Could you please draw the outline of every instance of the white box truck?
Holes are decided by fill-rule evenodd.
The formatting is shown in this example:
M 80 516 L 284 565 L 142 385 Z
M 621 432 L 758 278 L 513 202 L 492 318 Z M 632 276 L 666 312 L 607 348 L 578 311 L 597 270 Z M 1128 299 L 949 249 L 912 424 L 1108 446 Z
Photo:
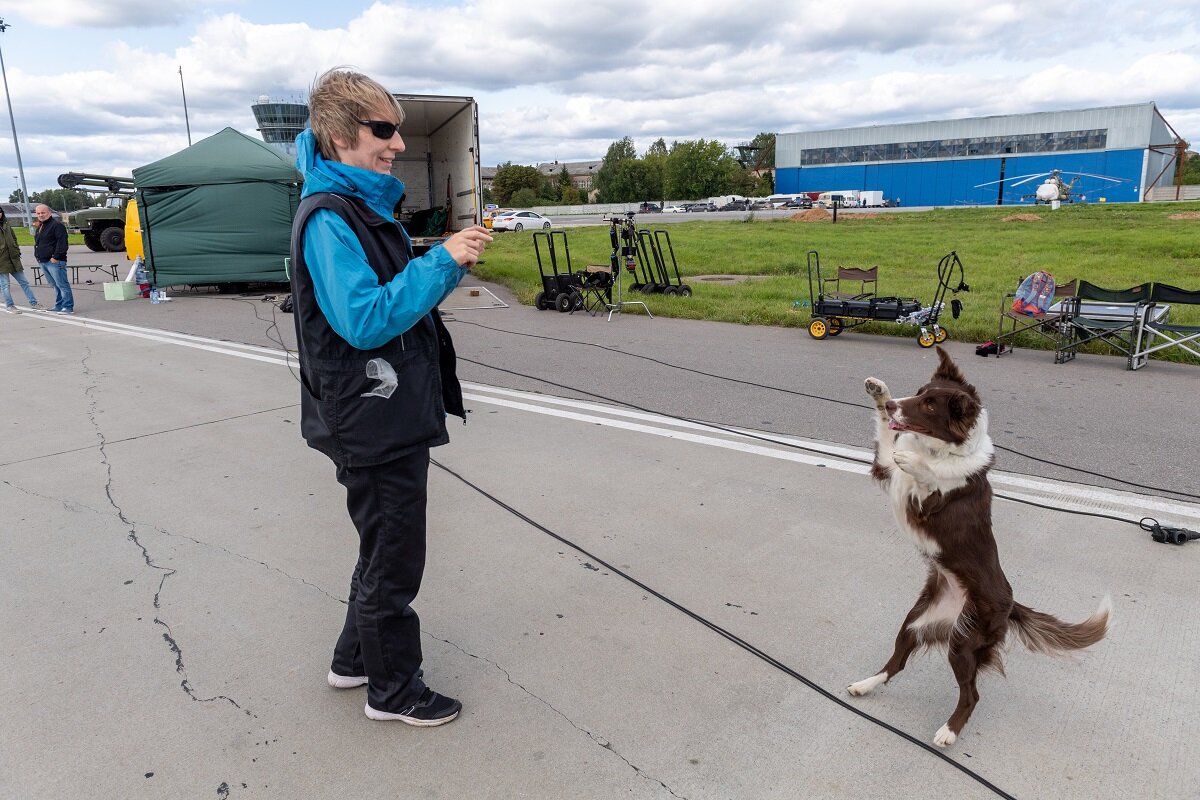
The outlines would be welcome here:
M 476 103 L 472 97 L 394 94 L 406 114 L 400 130 L 406 149 L 393 163 L 392 174 L 406 184 L 405 196 L 400 205 L 398 217 L 413 239 L 414 247 L 419 255 L 446 235 L 482 223 L 478 112 Z
M 864 190 L 859 192 L 859 205 L 862 207 L 883 207 L 884 203 L 883 191 L 877 190 Z

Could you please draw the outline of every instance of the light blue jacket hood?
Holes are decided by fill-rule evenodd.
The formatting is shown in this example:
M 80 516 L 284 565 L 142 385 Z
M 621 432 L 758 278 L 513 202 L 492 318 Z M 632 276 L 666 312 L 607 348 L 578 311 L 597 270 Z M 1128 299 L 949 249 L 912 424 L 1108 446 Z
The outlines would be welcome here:
M 302 197 L 321 192 L 331 192 L 359 197 L 381 216 L 390 219 L 395 206 L 405 191 L 405 184 L 390 174 L 377 173 L 335 161 L 326 160 L 316 149 L 316 140 L 311 128 L 306 128 L 296 140 L 297 149 L 296 166 L 304 181 Z

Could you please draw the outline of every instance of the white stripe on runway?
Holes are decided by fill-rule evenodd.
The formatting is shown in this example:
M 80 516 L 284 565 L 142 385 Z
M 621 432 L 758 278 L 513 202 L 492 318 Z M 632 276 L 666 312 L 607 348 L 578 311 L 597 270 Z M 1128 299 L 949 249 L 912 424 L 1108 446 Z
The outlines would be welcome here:
M 720 431 L 712 425 L 599 403 L 463 382 L 465 400 L 608 427 L 858 474 L 868 474 L 873 451 L 732 427 Z M 1017 490 L 1012 496 L 1078 511 L 1102 511 L 1131 518 L 1134 522 L 1151 512 L 1200 520 L 1200 505 L 1153 496 L 994 471 L 990 475 L 996 488 L 1009 487 Z M 296 364 L 295 353 L 241 343 L 220 341 L 192 335 L 94 319 L 30 312 L 27 316 L 84 328 L 286 366 Z M 690 431 L 705 431 L 704 436 Z

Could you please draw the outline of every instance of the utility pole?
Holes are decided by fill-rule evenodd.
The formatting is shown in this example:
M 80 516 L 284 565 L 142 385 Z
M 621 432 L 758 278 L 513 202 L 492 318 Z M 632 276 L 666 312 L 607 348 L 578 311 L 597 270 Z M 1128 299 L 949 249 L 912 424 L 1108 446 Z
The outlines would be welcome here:
M 185 115 L 185 123 L 187 130 L 188 145 L 191 146 L 190 122 L 188 118 L 188 114 L 186 98 L 186 93 L 184 85 L 182 70 L 182 66 L 179 66 L 179 72 L 181 84 L 181 90 Z
M 7 104 L 12 128 L 14 144 L 23 198 L 26 221 L 30 234 L 33 234 L 33 217 L 28 202 L 29 195 L 27 189 L 20 152 L 12 106 L 7 82 L 6 71 L 3 59 L 2 50 L 0 50 L 0 74 L 3 78 Z M 0 34 L 5 33 L 10 26 L 4 22 L 3 18 L 0 18 Z

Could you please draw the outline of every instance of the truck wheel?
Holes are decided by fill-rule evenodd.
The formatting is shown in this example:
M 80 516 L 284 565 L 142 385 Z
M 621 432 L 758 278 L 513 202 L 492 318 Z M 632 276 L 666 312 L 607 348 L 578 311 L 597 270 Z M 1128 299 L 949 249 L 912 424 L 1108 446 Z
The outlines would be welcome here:
M 104 246 L 101 242 L 98 234 L 91 232 L 85 232 L 83 235 L 85 245 L 93 252 L 102 252 L 105 250 Z
M 99 239 L 105 250 L 109 252 L 119 252 L 124 250 L 124 232 L 122 228 L 117 226 L 113 226 L 105 229 L 100 232 Z

